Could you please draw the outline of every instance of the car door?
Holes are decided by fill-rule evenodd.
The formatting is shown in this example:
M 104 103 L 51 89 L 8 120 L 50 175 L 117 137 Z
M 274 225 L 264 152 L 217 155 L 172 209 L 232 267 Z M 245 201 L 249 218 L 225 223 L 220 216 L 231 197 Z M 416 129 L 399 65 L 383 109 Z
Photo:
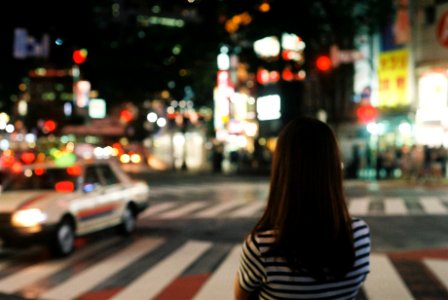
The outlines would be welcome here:
M 81 189 L 82 189 L 80 197 L 75 200 L 77 202 L 72 206 L 74 207 L 78 228 L 77 232 L 81 234 L 88 233 L 96 230 L 100 227 L 102 215 L 100 205 L 104 192 L 104 188 L 96 168 L 92 165 L 85 166 L 83 179 L 81 183 Z
M 121 220 L 121 217 L 123 209 L 126 204 L 127 197 L 125 187 L 115 173 L 109 164 L 105 163 L 96 166 L 100 179 L 103 185 L 103 195 L 99 200 L 98 207 L 102 210 L 104 214 L 101 220 L 102 223 L 105 227 L 118 224 Z

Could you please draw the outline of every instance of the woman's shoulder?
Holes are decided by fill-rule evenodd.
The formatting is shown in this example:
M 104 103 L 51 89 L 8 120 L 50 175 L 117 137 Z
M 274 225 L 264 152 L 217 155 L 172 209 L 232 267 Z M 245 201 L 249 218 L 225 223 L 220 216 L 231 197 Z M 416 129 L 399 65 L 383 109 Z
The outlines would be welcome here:
M 352 227 L 353 235 L 355 239 L 364 238 L 369 238 L 370 234 L 370 230 L 369 226 L 363 219 L 354 217 L 352 219 Z
M 276 231 L 274 230 L 265 230 L 261 231 L 257 231 L 248 235 L 248 239 L 263 240 L 267 240 L 274 239 L 276 234 Z
M 266 245 L 274 243 L 276 234 L 276 230 L 266 230 L 262 231 L 258 231 L 254 233 L 249 234 L 246 239 L 246 242 L 250 244 L 254 244 L 258 247 L 262 247 Z
M 354 228 L 363 227 L 369 227 L 367 223 L 362 219 L 358 217 L 352 217 L 351 219 L 352 223 L 352 227 Z

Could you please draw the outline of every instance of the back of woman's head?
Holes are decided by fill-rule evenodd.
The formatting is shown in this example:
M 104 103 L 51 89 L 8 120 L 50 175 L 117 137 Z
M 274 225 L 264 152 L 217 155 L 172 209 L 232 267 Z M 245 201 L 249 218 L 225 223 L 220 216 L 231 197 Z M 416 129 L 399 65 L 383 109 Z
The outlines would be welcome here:
M 344 198 L 342 167 L 338 144 L 334 133 L 328 125 L 316 119 L 302 117 L 289 122 L 280 133 L 278 139 L 272 162 L 270 191 L 266 211 L 254 230 L 274 229 L 278 231 L 277 243 L 274 250 L 287 256 L 294 257 L 312 264 L 324 259 L 316 256 L 323 255 L 322 251 L 331 247 L 337 252 L 343 248 L 337 246 L 342 238 L 346 246 L 351 244 L 350 228 L 350 219 Z M 323 262 L 324 266 L 332 263 Z M 333 260 L 330 254 L 329 259 Z
M 283 176 L 287 176 L 297 184 L 302 184 L 311 183 L 304 187 L 324 189 L 332 188 L 340 182 L 342 178 L 341 162 L 338 145 L 334 134 L 331 128 L 326 124 L 316 119 L 308 118 L 299 118 L 290 122 L 281 132 L 278 139 L 273 165 L 274 175 Z
M 338 145 L 332 129 L 326 124 L 316 119 L 308 118 L 299 118 L 288 123 L 279 135 L 272 165 L 271 188 L 276 205 L 281 207 L 295 209 L 291 213 L 297 216 L 297 212 L 304 217 L 312 215 L 314 220 L 320 219 L 325 222 L 330 221 L 340 201 L 344 201 L 342 191 L 342 168 Z

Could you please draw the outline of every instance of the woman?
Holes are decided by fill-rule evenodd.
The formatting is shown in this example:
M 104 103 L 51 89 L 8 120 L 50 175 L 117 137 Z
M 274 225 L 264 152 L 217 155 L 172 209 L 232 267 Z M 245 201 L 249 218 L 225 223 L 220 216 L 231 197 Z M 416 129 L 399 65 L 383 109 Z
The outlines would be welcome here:
M 256 298 L 263 299 L 354 299 L 369 272 L 370 236 L 369 228 L 363 220 L 354 218 L 349 215 L 343 189 L 343 178 L 342 163 L 336 138 L 330 127 L 319 120 L 308 118 L 299 118 L 289 123 L 280 133 L 272 163 L 270 189 L 266 210 L 244 242 L 240 263 L 235 282 L 235 298 L 239 300 Z

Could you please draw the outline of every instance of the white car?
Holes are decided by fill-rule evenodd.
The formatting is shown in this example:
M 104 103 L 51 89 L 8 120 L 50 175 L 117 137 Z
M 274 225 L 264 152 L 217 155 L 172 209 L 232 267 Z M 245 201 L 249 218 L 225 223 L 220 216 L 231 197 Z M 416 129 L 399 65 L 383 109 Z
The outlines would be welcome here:
M 51 248 L 53 255 L 66 256 L 74 251 L 76 237 L 88 234 L 111 227 L 117 227 L 123 234 L 129 234 L 134 231 L 138 214 L 149 206 L 149 186 L 147 182 L 134 180 L 127 175 L 114 160 L 95 160 L 93 161 L 79 161 L 68 167 L 59 167 L 52 163 L 38 164 L 30 166 L 24 166 L 21 172 L 8 174 L 2 185 L 0 195 L 0 237 L 5 247 L 29 245 L 36 242 L 45 244 Z

